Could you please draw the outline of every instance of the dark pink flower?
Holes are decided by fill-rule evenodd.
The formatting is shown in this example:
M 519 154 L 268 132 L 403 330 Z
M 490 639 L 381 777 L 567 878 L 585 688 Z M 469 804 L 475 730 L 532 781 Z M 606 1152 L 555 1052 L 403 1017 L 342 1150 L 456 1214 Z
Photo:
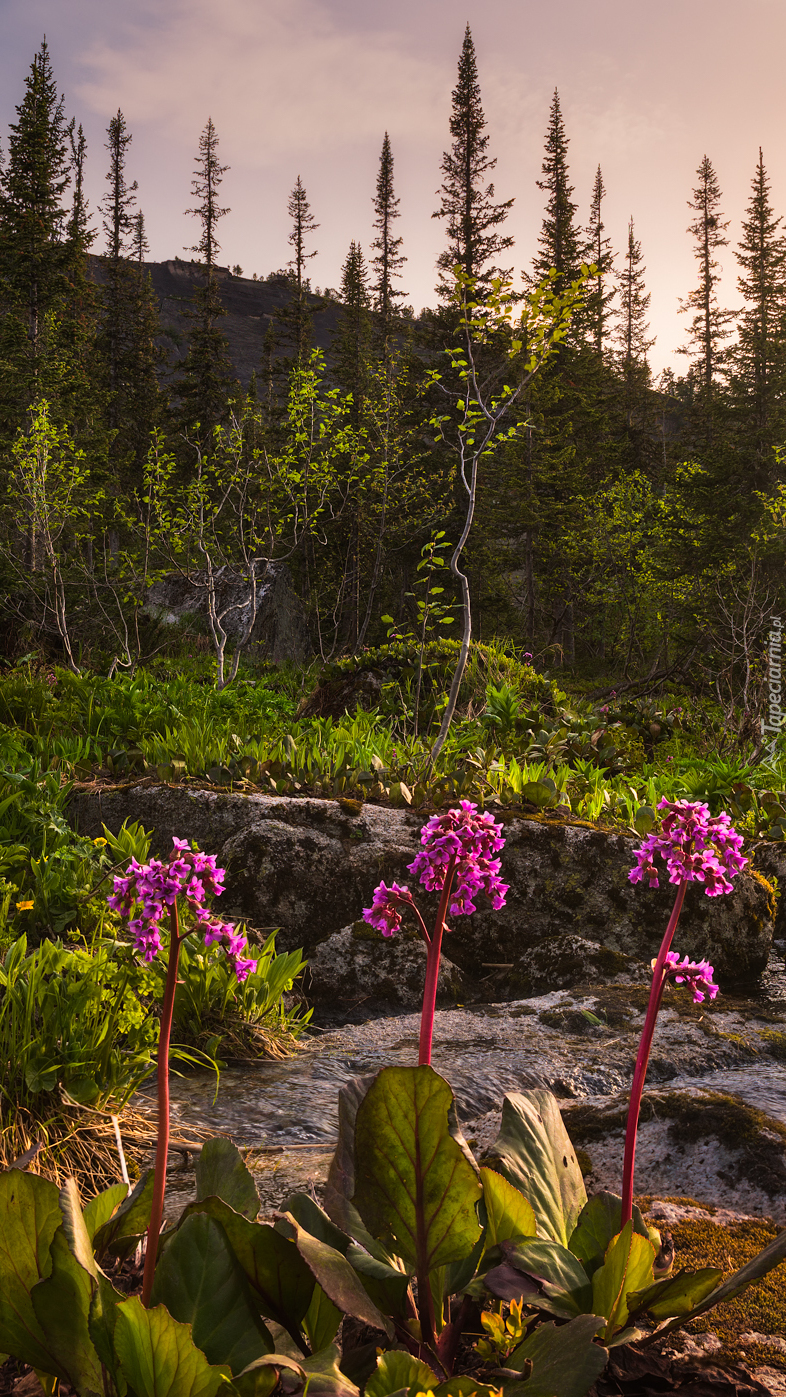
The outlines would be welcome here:
M 677 952 L 669 951 L 666 956 L 664 970 L 665 977 L 674 979 L 677 984 L 687 983 L 692 987 L 694 1003 L 704 1002 L 705 996 L 712 1000 L 718 995 L 718 986 L 713 983 L 714 968 L 706 959 L 698 962 L 691 962 L 686 955 L 681 962 Z
M 372 907 L 363 909 L 363 919 L 378 930 L 386 937 L 392 937 L 401 925 L 402 917 L 399 907 L 403 904 L 412 905 L 413 901 L 411 894 L 406 886 L 401 886 L 394 882 L 389 889 L 383 880 L 373 893 Z
M 450 862 L 455 858 L 455 875 L 451 896 L 450 915 L 469 915 L 476 910 L 473 899 L 481 892 L 487 896 L 496 910 L 503 907 L 509 886 L 500 881 L 501 861 L 493 856 L 505 845 L 502 829 L 488 812 L 480 812 L 473 802 L 462 800 L 459 807 L 431 818 L 424 827 L 421 836 L 422 849 L 408 868 L 428 891 L 442 890 Z
M 706 804 L 684 800 L 670 801 L 664 798 L 659 802 L 658 809 L 665 812 L 660 833 L 653 832 L 645 838 L 635 854 L 636 864 L 629 874 L 630 882 L 648 881 L 650 887 L 659 887 L 658 871 L 654 862 L 656 854 L 666 862 L 671 883 L 678 884 L 696 881 L 703 883 L 706 896 L 716 896 L 733 891 L 731 881 L 749 862 L 741 853 L 743 838 L 735 831 L 726 812 L 712 818 Z

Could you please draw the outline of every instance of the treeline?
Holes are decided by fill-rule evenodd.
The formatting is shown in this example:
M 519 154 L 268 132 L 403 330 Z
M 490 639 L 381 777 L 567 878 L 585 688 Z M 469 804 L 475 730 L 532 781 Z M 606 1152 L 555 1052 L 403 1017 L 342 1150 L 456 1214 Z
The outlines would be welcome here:
M 480 461 L 475 519 L 466 552 L 478 637 L 504 634 L 550 663 L 655 682 L 680 673 L 702 678 L 746 722 L 757 707 L 762 633 L 782 598 L 784 500 L 779 450 L 786 437 L 786 244 L 760 151 L 737 248 L 739 309 L 719 304 L 720 253 L 729 245 L 721 191 L 711 160 L 702 158 L 689 201 L 697 283 L 680 304 L 687 317 L 686 372 L 652 379 L 644 256 L 632 219 L 625 248 L 613 249 L 604 224 L 605 185 L 599 165 L 584 224 L 570 179 L 568 137 L 556 91 L 549 115 L 540 181 L 546 210 L 525 288 L 508 292 L 511 200 L 498 197 L 470 27 L 461 50 L 436 211 L 445 231 L 434 307 L 416 317 L 406 308 L 405 263 L 390 139 L 383 137 L 369 257 L 352 241 L 341 273 L 339 329 L 326 361 L 313 347 L 314 292 L 308 274 L 319 226 L 299 176 L 292 191 L 288 300 L 275 316 L 249 388 L 237 382 L 223 331 L 218 266 L 225 166 L 211 119 L 200 136 L 193 182 L 194 254 L 203 272 L 188 310 L 186 357 L 169 362 L 148 269 L 144 219 L 128 171 L 131 136 L 120 110 L 107 125 L 107 185 L 96 223 L 85 199 L 86 138 L 64 111 L 45 42 L 32 62 L 0 172 L 0 450 L 3 468 L 2 563 L 6 613 L 18 624 L 50 635 L 75 664 L 79 645 L 116 664 L 135 665 L 153 640 L 144 605 L 150 584 L 177 569 L 204 588 L 217 646 L 233 632 L 214 578 L 234 575 L 255 601 L 260 559 L 286 559 L 308 606 L 315 646 L 325 656 L 383 641 L 391 614 L 401 630 L 445 623 L 450 591 L 433 601 L 434 558 L 461 533 L 465 501 L 457 460 L 469 394 L 482 404 L 526 378 L 527 344 L 517 320 L 524 298 L 547 279 L 557 298 L 579 279 L 584 287 L 567 332 L 511 407 L 504 429 Z M 455 359 L 467 336 L 477 373 L 467 386 Z

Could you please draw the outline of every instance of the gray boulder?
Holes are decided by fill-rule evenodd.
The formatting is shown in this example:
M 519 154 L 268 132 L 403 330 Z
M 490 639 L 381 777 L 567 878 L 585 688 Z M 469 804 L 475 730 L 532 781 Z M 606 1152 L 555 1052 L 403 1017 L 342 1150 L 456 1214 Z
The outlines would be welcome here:
M 225 907 L 261 932 L 278 927 L 281 948 L 304 947 L 307 952 L 357 920 L 381 880 L 413 884 L 407 868 L 417 849 L 424 815 L 367 804 L 357 814 L 333 800 L 233 794 L 174 787 L 139 787 L 77 793 L 71 804 L 71 818 L 83 833 L 98 835 L 103 821 L 115 831 L 126 817 L 155 830 L 155 851 L 169 852 L 173 834 L 196 839 L 201 847 L 216 853 L 228 872 Z M 476 915 L 453 919 L 445 945 L 447 956 L 477 987 L 500 963 L 517 965 L 521 957 L 562 937 L 580 938 L 609 952 L 648 964 L 657 951 L 673 902 L 673 889 L 663 878 L 658 891 L 628 882 L 636 839 L 554 820 L 502 816 L 506 841 L 502 855 L 504 880 L 511 884 L 506 906 L 498 911 L 479 903 Z M 709 959 L 726 985 L 747 981 L 765 968 L 771 945 L 775 900 L 769 883 L 747 872 L 736 878 L 732 895 L 709 899 L 697 884 L 689 885 L 674 947 L 682 954 Z M 418 897 L 427 919 L 436 912 L 436 896 L 421 892 Z M 603 955 L 596 963 L 603 979 L 617 962 L 604 970 Z M 584 978 L 581 956 L 576 971 Z
M 359 921 L 320 942 L 311 953 L 304 989 L 309 999 L 343 1008 L 362 1004 L 368 1008 L 383 1003 L 403 1010 L 417 1008 L 422 1000 L 426 966 L 426 946 L 414 933 L 392 938 L 384 938 L 363 921 Z M 463 997 L 463 979 L 460 971 L 444 955 L 441 959 L 438 986 L 438 1003 L 445 1005 L 455 1003 Z
M 254 658 L 280 664 L 289 661 L 299 664 L 309 661 L 312 653 L 304 607 L 293 589 L 291 575 L 285 563 L 262 559 L 257 562 L 257 612 L 247 649 Z M 206 574 L 194 574 L 191 579 L 180 573 L 171 573 L 154 584 L 147 594 L 146 609 L 149 614 L 165 624 L 175 625 L 190 620 L 202 633 L 208 630 Z M 250 617 L 251 599 L 249 585 L 225 567 L 217 570 L 217 613 L 225 613 L 222 624 L 231 645 L 246 629 Z

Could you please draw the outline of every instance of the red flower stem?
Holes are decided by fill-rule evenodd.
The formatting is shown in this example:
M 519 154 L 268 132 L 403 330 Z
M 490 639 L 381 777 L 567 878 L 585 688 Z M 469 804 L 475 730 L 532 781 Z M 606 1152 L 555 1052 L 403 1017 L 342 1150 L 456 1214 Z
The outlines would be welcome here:
M 158 1128 L 153 1197 L 150 1221 L 147 1233 L 147 1242 L 141 1299 L 144 1306 L 149 1307 L 152 1290 L 162 1218 L 166 1181 L 166 1171 L 170 1132 L 169 1059 L 171 1033 L 178 968 L 180 941 L 177 903 L 170 911 L 170 940 L 166 982 L 162 1008 L 157 1065 L 158 1109 Z
M 445 927 L 445 921 L 455 870 L 457 856 L 453 855 L 448 866 L 433 932 L 428 948 L 427 963 L 422 1010 L 419 1046 L 419 1065 L 430 1065 L 436 1000 L 442 938 Z
M 649 1059 L 657 1018 L 666 981 L 665 970 L 666 959 L 682 908 L 687 884 L 683 881 L 680 885 L 665 934 L 654 966 L 652 983 L 644 1025 L 635 1066 L 631 1090 L 624 1151 L 621 1223 L 622 1228 L 632 1218 L 634 1166 L 640 1107 Z

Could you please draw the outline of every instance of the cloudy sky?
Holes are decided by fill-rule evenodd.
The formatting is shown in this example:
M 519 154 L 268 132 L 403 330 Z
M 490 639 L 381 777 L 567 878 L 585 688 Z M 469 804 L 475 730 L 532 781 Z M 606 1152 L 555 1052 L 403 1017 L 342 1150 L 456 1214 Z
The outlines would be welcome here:
M 211 115 L 229 171 L 221 192 L 231 211 L 221 224 L 222 260 L 263 276 L 288 261 L 286 198 L 299 173 L 320 226 L 312 271 L 314 284 L 336 286 L 350 239 L 370 244 L 374 184 L 383 132 L 391 133 L 407 262 L 405 283 L 415 309 L 433 300 L 434 264 L 443 240 L 443 224 L 431 220 L 465 22 L 473 27 L 499 198 L 516 197 L 510 222 L 517 273 L 530 263 L 542 216 L 542 195 L 537 186 L 551 94 L 558 87 L 570 143 L 570 167 L 581 219 L 586 220 L 594 171 L 600 162 L 608 194 L 605 220 L 616 249 L 623 249 L 630 216 L 641 240 L 652 299 L 653 367 L 684 370 L 685 360 L 674 353 L 685 337 L 676 302 L 695 285 L 687 204 L 697 166 L 706 152 L 718 172 L 731 241 L 735 244 L 761 144 L 777 210 L 786 209 L 786 88 L 782 75 L 786 30 L 785 0 L 619 0 L 549 0 L 396 0 L 144 0 L 0 0 L 0 130 L 14 115 L 31 58 L 45 32 L 68 113 L 83 123 L 89 142 L 89 192 L 94 210 L 103 190 L 106 123 L 120 106 L 133 136 L 127 169 L 137 179 L 154 259 L 173 257 L 194 240 L 195 223 L 184 216 L 199 133 Z M 725 254 L 725 304 L 737 305 L 732 247 Z

